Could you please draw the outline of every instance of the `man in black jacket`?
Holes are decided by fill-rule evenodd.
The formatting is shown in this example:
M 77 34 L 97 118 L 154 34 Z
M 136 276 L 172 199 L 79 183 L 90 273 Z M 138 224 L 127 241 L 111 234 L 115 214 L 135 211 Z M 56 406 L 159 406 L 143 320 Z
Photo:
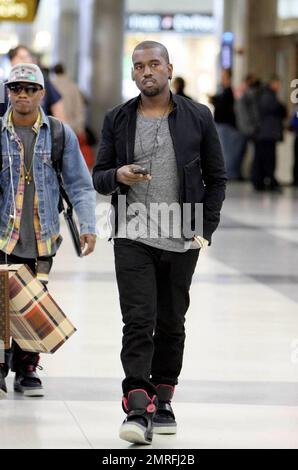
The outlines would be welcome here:
M 275 176 L 276 164 L 276 143 L 283 140 L 283 121 L 287 115 L 287 111 L 285 105 L 280 102 L 278 98 L 278 94 L 281 86 L 281 81 L 277 75 L 273 75 L 270 80 L 268 85 L 261 88 L 256 95 L 257 107 L 259 116 L 255 136 L 255 151 L 252 169 L 252 181 L 254 188 L 258 191 L 268 190 L 281 192 L 280 185 Z
M 185 335 L 184 322 L 189 303 L 189 289 L 201 247 L 211 242 L 211 237 L 219 222 L 220 212 L 225 195 L 226 175 L 220 144 L 211 113 L 207 107 L 170 93 L 169 80 L 172 76 L 172 68 L 166 48 L 161 44 L 151 41 L 145 41 L 136 47 L 133 54 L 132 77 L 141 92 L 139 96 L 107 113 L 103 127 L 101 144 L 93 174 L 94 187 L 99 193 L 107 195 L 112 194 L 112 205 L 116 211 L 120 206 L 120 199 L 126 196 L 126 206 L 125 217 L 119 212 L 114 229 L 114 245 L 116 273 L 124 325 L 121 357 L 125 375 L 123 383 L 123 409 L 128 415 L 120 429 L 120 438 L 134 443 L 151 444 L 153 433 L 174 434 L 177 428 L 171 402 L 182 364 Z M 161 203 L 178 209 L 168 224 L 164 220 L 154 216 L 151 208 Z M 197 227 L 198 204 L 203 202 L 203 229 Z M 181 224 L 184 217 L 190 226 L 181 233 Z

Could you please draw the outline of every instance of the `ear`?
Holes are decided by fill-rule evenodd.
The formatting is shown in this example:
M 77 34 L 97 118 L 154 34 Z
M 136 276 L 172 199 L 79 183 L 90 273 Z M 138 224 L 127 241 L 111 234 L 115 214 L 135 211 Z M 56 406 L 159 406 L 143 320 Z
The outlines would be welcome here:
M 172 64 L 168 64 L 167 66 L 168 70 L 168 79 L 172 80 L 170 79 L 172 79 L 173 71 L 173 66 Z
M 134 70 L 132 66 L 131 71 L 131 77 L 133 81 L 135 81 Z

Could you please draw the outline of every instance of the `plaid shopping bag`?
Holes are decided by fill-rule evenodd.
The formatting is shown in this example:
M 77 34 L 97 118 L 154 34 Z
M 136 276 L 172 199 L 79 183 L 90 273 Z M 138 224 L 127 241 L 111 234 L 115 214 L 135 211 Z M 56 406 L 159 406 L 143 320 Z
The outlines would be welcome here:
M 9 266 L 9 287 L 10 309 L 10 325 L 12 337 L 23 350 L 32 352 L 53 353 L 66 342 L 66 340 L 77 330 L 65 315 L 42 283 L 36 278 L 28 267 L 24 265 L 20 265 L 16 271 Z
M 0 270 L 0 356 L 3 351 L 10 348 L 10 338 L 9 317 L 9 283 L 8 272 L 4 270 Z M 0 363 L 2 360 L 0 357 Z

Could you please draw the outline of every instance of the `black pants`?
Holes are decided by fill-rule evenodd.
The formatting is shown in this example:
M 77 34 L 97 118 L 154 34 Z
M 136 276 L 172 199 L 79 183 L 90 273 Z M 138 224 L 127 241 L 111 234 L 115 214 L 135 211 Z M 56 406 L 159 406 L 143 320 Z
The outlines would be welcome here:
M 14 340 L 12 340 L 12 345 L 10 350 L 5 350 L 5 364 L 8 373 L 8 369 L 11 368 L 14 370 L 17 365 L 18 361 L 24 354 L 29 355 L 29 354 L 33 356 L 38 353 L 33 353 L 23 352 L 22 350 Z M 34 258 L 27 259 L 18 257 L 13 255 L 6 255 L 4 252 L 0 251 L 0 264 L 25 264 L 31 269 L 34 274 L 36 273 L 36 259 Z
M 151 247 L 141 243 L 124 239 L 115 239 L 114 249 L 116 273 L 124 325 L 121 358 L 126 378 L 123 382 L 123 393 L 127 394 L 130 390 L 138 388 L 144 389 L 151 395 L 156 393 L 155 385 L 162 383 L 176 386 L 182 365 L 185 337 L 185 315 L 189 305 L 189 289 L 199 254 L 199 250 L 190 250 L 184 253 L 178 253 L 166 251 Z
M 252 183 L 256 189 L 263 189 L 266 183 L 269 187 L 273 188 L 277 186 L 277 182 L 275 178 L 276 158 L 276 142 L 272 140 L 261 140 L 255 142 L 255 151 L 252 169 Z

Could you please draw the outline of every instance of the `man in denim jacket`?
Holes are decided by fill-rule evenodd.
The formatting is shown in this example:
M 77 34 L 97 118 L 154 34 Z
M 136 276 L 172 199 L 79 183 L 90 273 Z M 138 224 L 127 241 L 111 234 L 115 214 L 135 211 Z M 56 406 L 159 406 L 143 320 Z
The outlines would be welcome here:
M 59 185 L 55 170 L 52 165 L 51 154 L 51 135 L 49 121 L 40 106 L 41 101 L 44 96 L 44 80 L 41 70 L 34 64 L 17 64 L 11 71 L 7 86 L 11 105 L 2 120 L 2 170 L 0 176 L 0 264 L 27 264 L 31 269 L 43 282 L 47 282 L 47 276 L 52 264 L 52 259 L 61 244 L 58 204 L 59 198 Z M 81 247 L 85 256 L 93 252 L 96 243 L 95 226 L 95 196 L 90 175 L 79 148 L 77 138 L 69 126 L 65 125 L 65 143 L 62 174 L 66 191 L 79 219 Z M 23 352 L 14 341 L 12 345 L 11 369 L 15 372 L 14 390 L 29 396 L 44 396 L 41 380 L 36 372 L 39 361 L 39 354 Z M 0 396 L 5 397 L 7 392 L 5 378 L 9 370 L 10 354 L 6 350 L 5 363 L 0 363 Z

